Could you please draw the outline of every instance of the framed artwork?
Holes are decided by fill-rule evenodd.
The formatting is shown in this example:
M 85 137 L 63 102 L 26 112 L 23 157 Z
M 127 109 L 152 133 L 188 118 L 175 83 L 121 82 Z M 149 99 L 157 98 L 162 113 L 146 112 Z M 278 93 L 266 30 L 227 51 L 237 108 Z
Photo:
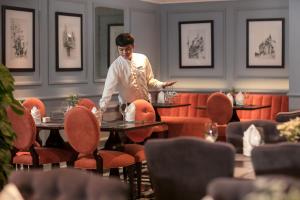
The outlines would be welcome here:
M 82 14 L 65 13 L 59 12 L 55 12 L 56 36 L 56 71 L 78 71 L 83 70 L 83 52 L 82 47 L 83 49 L 82 30 Z
M 285 22 L 283 18 L 273 18 L 271 19 L 247 19 L 247 28 L 246 35 L 247 33 L 246 57 L 247 55 L 246 62 L 246 68 L 284 68 L 284 24 Z
M 3 63 L 9 70 L 14 72 L 17 71 L 35 71 L 35 10 L 33 9 L 16 7 L 6 6 L 2 6 L 2 59 Z
M 120 34 L 124 32 L 124 28 L 123 24 L 108 24 L 108 49 L 107 53 L 108 57 L 108 68 L 112 62 L 119 56 L 118 50 L 115 41 L 116 37 Z
M 214 68 L 214 54 L 213 45 L 214 47 L 213 38 L 213 20 L 207 20 L 205 21 L 197 21 L 183 22 L 179 22 L 179 58 L 180 68 Z

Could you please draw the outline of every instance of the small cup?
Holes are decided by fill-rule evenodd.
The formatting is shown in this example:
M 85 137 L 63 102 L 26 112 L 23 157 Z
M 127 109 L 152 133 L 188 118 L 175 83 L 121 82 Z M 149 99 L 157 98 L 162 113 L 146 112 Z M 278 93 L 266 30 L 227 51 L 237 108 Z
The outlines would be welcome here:
M 43 117 L 42 120 L 43 124 L 44 123 L 50 122 L 51 118 L 49 117 Z

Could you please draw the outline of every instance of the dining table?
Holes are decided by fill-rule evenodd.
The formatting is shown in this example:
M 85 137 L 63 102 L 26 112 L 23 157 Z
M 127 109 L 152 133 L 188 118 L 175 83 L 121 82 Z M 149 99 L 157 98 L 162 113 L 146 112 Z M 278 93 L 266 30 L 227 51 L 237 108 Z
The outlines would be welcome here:
M 127 130 L 128 131 L 146 128 L 165 124 L 165 122 L 159 121 L 150 122 L 144 121 L 137 121 L 129 122 L 121 120 L 116 120 L 112 121 L 102 121 L 101 123 L 100 130 L 109 132 L 109 136 L 105 144 L 105 149 L 110 150 L 122 150 L 123 145 L 123 141 L 121 140 L 121 136 L 126 135 L 124 134 Z M 44 122 L 35 125 L 40 130 L 50 130 L 50 134 L 46 142 L 45 146 L 52 147 L 63 147 L 65 143 L 59 132 L 59 131 L 64 129 L 64 124 L 63 120 L 59 121 L 52 121 L 44 123 Z
M 152 105 L 155 111 L 156 117 L 156 121 L 161 121 L 161 119 L 160 115 L 158 111 L 159 108 L 169 108 L 184 107 L 192 105 L 189 103 L 152 103 Z
M 229 122 L 236 122 L 240 121 L 240 118 L 238 117 L 237 110 L 255 110 L 269 108 L 272 106 L 270 105 L 233 105 L 233 111 L 232 116 Z M 198 106 L 194 107 L 195 109 L 206 110 L 207 108 L 207 106 L 205 105 L 201 106 Z

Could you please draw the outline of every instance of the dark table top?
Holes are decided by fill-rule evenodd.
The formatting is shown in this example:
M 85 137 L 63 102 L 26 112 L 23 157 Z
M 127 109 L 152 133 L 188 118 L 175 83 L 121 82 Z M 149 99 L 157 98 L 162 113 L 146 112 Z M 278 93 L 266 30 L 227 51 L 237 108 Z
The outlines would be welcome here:
M 234 108 L 232 109 L 237 110 L 253 110 L 266 108 L 270 108 L 272 106 L 270 105 L 236 105 L 232 107 Z M 196 106 L 195 109 L 200 109 L 204 110 L 208 107 L 206 106 Z
M 141 121 L 129 122 L 123 121 L 117 120 L 119 121 L 112 121 L 108 122 L 106 121 L 102 121 L 101 126 L 101 131 L 127 131 L 136 129 L 149 127 L 159 125 L 165 124 L 165 122 L 145 122 Z M 54 129 L 64 129 L 64 125 L 63 121 L 59 121 L 61 122 L 52 122 L 37 124 L 36 127 L 40 129 L 45 129 L 49 130 Z
M 155 108 L 167 108 L 182 107 L 189 106 L 192 104 L 186 103 L 187 104 L 181 103 L 152 103 L 152 106 Z

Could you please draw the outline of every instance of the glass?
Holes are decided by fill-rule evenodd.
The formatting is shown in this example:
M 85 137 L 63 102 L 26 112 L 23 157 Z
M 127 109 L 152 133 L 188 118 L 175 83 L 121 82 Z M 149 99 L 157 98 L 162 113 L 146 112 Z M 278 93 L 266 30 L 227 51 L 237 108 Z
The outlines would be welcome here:
M 169 104 L 175 103 L 174 100 L 176 99 L 174 99 L 177 94 L 177 92 L 175 91 L 173 86 L 171 86 L 167 87 L 167 88 L 164 93 L 165 93 L 165 102 L 167 103 L 171 103 Z
M 120 103 L 119 101 L 119 111 L 122 115 L 123 121 L 125 121 L 125 111 L 127 107 L 127 103 Z
M 206 123 L 205 126 L 205 138 L 207 141 L 214 142 L 217 140 L 218 136 L 218 131 L 217 124 L 212 122 L 208 122 L 210 123 Z

